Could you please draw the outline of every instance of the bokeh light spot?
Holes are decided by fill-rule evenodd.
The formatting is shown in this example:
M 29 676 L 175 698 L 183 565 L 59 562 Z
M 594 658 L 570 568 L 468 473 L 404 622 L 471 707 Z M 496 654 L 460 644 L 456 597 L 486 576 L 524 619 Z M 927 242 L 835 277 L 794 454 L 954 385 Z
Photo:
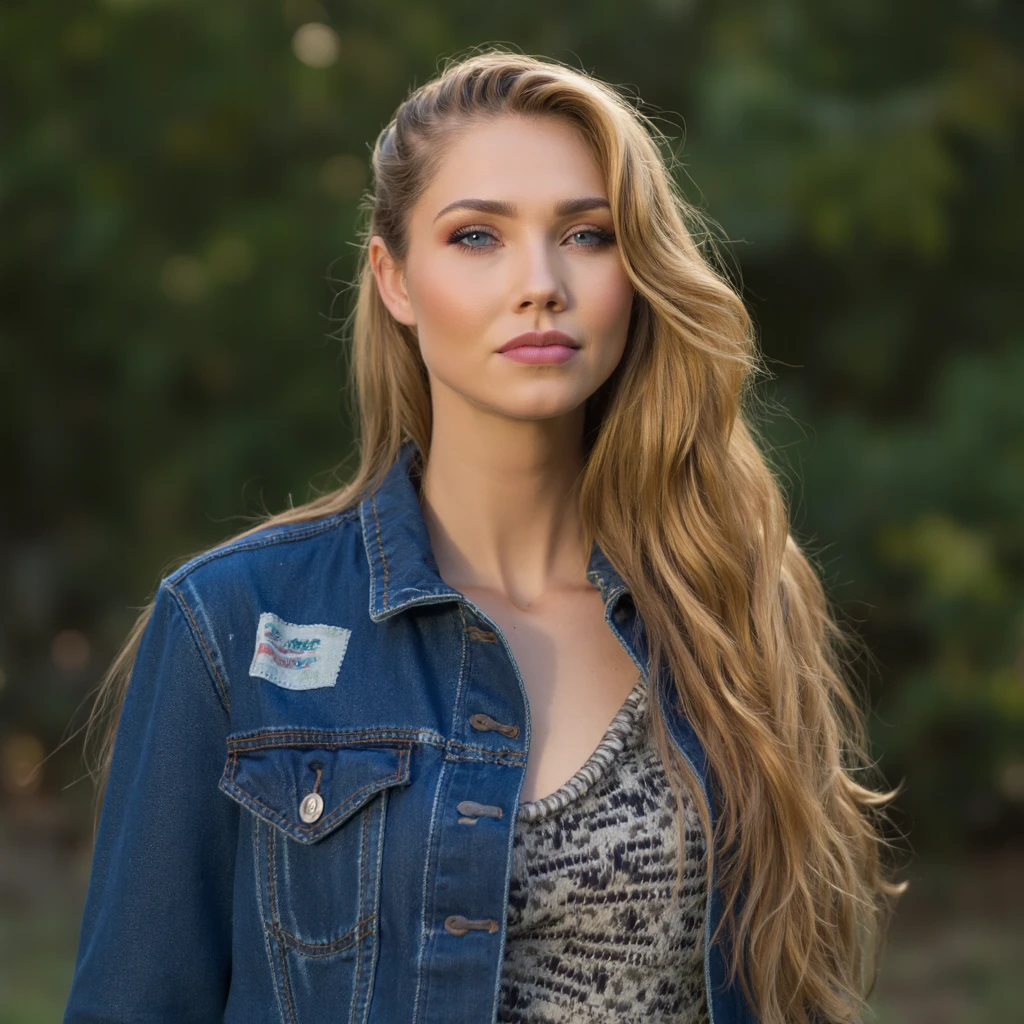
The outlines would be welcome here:
M 333 65 L 338 59 L 340 42 L 336 32 L 328 25 L 316 22 L 309 22 L 299 27 L 293 36 L 292 45 L 293 52 L 300 61 L 310 67 L 323 68 Z

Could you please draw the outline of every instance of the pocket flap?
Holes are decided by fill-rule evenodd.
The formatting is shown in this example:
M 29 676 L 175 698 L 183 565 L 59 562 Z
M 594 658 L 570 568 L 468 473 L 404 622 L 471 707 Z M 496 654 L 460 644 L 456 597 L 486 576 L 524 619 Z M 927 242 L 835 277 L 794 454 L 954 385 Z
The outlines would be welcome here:
M 408 784 L 410 772 L 410 746 L 358 745 L 339 746 L 333 745 L 265 743 L 250 734 L 245 744 L 229 742 L 230 752 L 218 785 L 222 791 L 255 814 L 301 843 L 314 843 L 339 826 L 380 791 L 393 786 Z M 305 823 L 300 815 L 300 803 L 315 790 L 323 800 L 322 811 L 314 822 Z

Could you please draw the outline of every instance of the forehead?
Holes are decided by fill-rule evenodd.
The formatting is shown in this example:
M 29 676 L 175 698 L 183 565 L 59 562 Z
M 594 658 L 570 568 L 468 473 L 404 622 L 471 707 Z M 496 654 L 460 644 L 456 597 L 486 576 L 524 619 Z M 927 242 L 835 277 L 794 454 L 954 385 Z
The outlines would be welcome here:
M 535 117 L 503 116 L 468 125 L 448 144 L 432 181 L 421 198 L 420 212 L 431 217 L 445 205 L 455 200 L 470 197 L 553 204 L 556 200 L 588 195 L 606 196 L 604 179 L 596 158 L 579 130 L 565 119 L 553 116 Z

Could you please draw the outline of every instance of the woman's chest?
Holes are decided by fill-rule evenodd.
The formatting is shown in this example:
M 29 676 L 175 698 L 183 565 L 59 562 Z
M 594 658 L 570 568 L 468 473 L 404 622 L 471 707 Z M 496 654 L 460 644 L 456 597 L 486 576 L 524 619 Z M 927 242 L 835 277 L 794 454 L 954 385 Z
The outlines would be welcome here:
M 560 1020 L 640 1022 L 653 1019 L 678 1024 L 697 1024 L 708 1019 L 703 974 L 703 935 L 707 903 L 704 876 L 706 849 L 700 822 L 688 790 L 682 806 L 683 822 L 650 737 L 646 685 L 639 680 L 584 768 L 566 787 L 534 804 L 521 805 L 515 831 L 499 1021 L 519 1021 L 525 1011 L 536 1024 Z M 678 855 L 683 854 L 684 874 L 679 892 L 672 893 Z M 685 849 L 679 851 L 680 823 Z

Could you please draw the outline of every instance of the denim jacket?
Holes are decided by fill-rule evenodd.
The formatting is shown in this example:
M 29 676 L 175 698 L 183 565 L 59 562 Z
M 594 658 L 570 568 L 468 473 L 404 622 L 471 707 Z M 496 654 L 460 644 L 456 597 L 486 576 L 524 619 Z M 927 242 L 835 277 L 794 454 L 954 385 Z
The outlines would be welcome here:
M 194 558 L 161 581 L 123 705 L 96 842 L 65 1024 L 340 1024 L 485 1024 L 497 1020 L 514 827 L 530 744 L 530 705 L 512 652 L 497 623 L 440 577 L 409 468 L 416 444 L 407 440 L 380 487 L 353 509 L 305 523 L 270 527 Z M 647 680 L 645 633 L 626 585 L 595 542 L 586 575 L 604 598 L 607 623 Z M 726 950 L 707 943 L 723 912 L 716 881 L 708 895 L 704 951 L 705 985 L 712 1024 L 757 1024 L 736 983 L 725 985 Z M 699 739 L 663 689 L 658 692 L 671 736 L 711 797 L 709 768 Z

